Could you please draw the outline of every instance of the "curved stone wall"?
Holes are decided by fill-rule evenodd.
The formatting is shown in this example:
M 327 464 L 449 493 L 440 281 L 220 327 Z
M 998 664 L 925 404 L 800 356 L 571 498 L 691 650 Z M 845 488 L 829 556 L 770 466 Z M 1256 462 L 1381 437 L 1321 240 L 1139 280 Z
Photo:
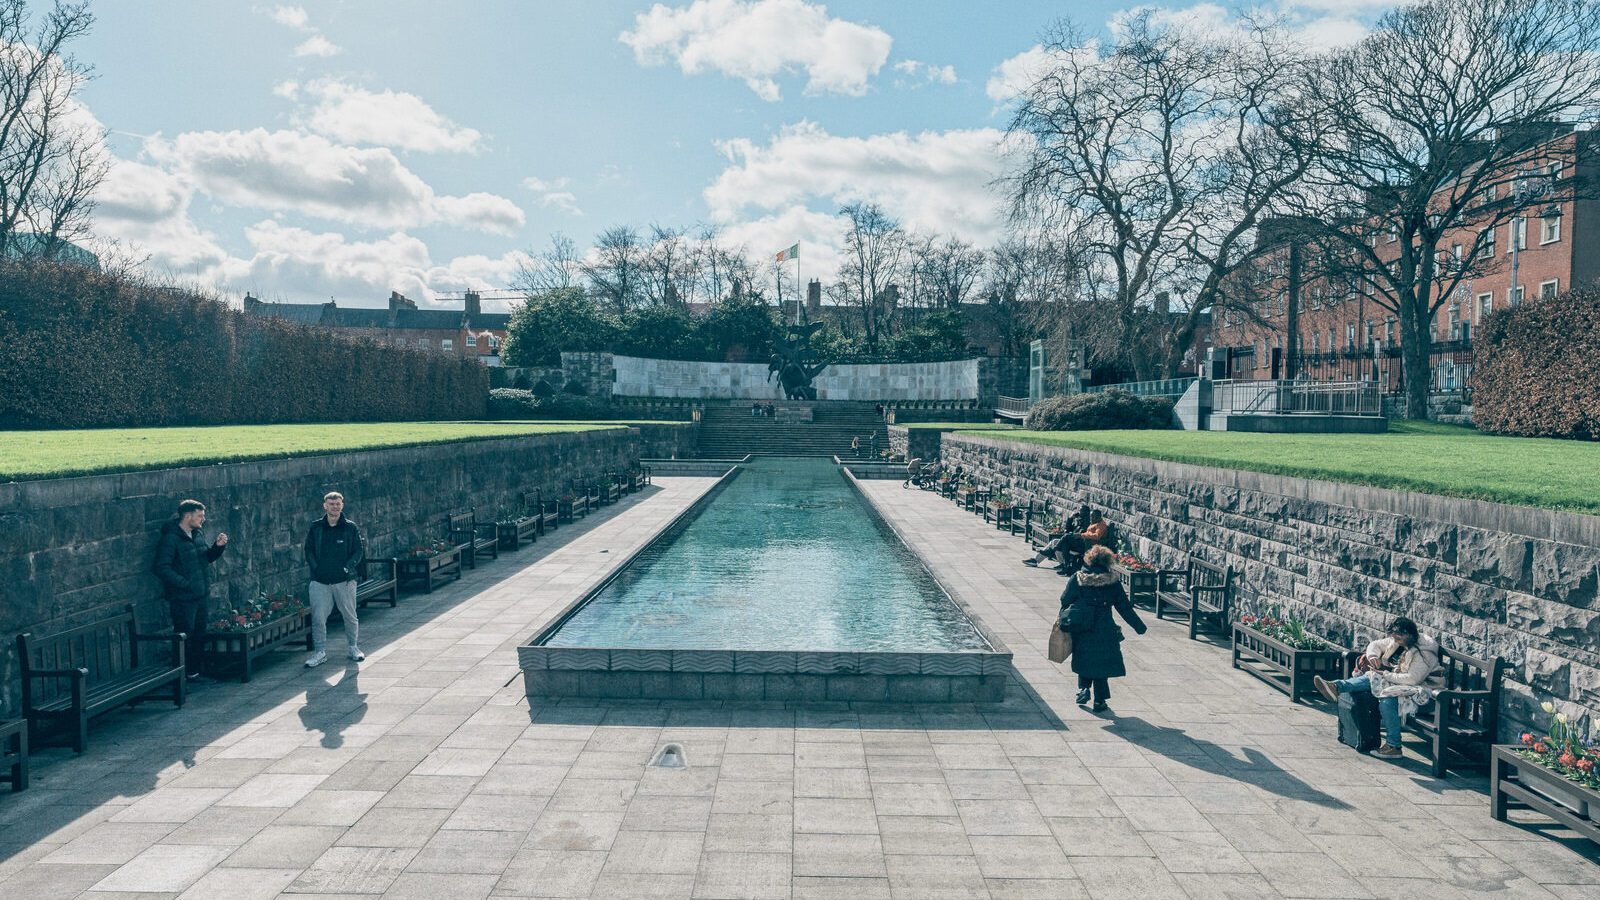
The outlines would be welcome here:
M 615 372 L 612 395 L 626 397 L 781 400 L 782 390 L 765 363 L 727 363 L 654 359 L 614 356 L 611 361 Z M 979 395 L 979 359 L 946 362 L 831 365 L 814 381 L 819 399 L 871 401 L 917 400 L 976 400 Z

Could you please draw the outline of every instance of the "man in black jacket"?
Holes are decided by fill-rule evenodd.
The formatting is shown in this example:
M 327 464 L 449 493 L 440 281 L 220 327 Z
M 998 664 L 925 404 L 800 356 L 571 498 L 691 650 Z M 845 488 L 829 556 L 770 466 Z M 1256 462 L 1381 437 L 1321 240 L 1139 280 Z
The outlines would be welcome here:
M 344 498 L 338 491 L 325 494 L 323 503 L 324 515 L 312 523 L 305 542 L 304 553 L 310 572 L 309 596 L 311 605 L 313 651 L 305 663 L 306 667 L 316 667 L 326 661 L 325 645 L 327 619 L 336 605 L 343 619 L 348 659 L 358 662 L 365 658 L 358 646 L 358 624 L 356 598 L 357 569 L 363 558 L 363 545 L 358 527 L 343 516 Z
M 206 601 L 210 586 L 208 566 L 222 556 L 228 541 L 227 533 L 219 533 L 214 542 L 207 546 L 200 531 L 206 516 L 205 506 L 197 500 L 187 499 L 180 502 L 174 518 L 163 525 L 156 550 L 153 569 L 163 587 L 175 631 L 186 634 L 185 656 L 188 679 L 199 678 L 207 615 Z

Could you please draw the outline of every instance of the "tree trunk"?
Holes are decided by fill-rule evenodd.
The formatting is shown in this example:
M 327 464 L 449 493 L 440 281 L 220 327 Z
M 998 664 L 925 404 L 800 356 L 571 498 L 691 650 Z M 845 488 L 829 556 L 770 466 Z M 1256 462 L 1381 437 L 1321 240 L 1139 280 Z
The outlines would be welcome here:
M 1429 414 L 1431 336 L 1418 314 L 1417 303 L 1408 297 L 1401 305 L 1400 316 L 1404 386 L 1406 400 L 1406 418 L 1414 420 L 1428 420 Z

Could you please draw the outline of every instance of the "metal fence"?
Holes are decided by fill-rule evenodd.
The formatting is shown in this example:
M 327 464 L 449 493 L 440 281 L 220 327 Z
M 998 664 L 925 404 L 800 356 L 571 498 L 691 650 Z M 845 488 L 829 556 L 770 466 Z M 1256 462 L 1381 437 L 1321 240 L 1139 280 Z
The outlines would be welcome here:
M 1083 393 L 1095 393 L 1110 390 L 1120 390 L 1140 396 L 1173 397 L 1182 396 L 1197 379 L 1191 376 L 1178 378 L 1091 386 L 1083 388 Z
M 998 396 L 995 410 L 1003 415 L 1020 418 L 1026 417 L 1031 407 L 1031 401 L 1027 398 L 1019 398 Z
M 1214 414 L 1233 415 L 1293 415 L 1302 414 L 1360 416 L 1377 416 L 1382 414 L 1381 398 L 1377 383 L 1367 381 L 1329 382 L 1228 380 L 1214 382 L 1212 392 L 1212 410 Z

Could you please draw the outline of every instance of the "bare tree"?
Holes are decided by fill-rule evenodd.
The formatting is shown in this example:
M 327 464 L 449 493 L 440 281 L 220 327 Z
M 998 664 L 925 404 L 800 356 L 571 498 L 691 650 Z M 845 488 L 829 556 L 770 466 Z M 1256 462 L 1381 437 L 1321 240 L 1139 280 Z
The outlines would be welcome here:
M 551 236 L 549 247 L 521 264 L 513 281 L 513 287 L 530 295 L 543 294 L 574 286 L 580 276 L 581 258 L 574 241 L 563 233 L 557 232 Z
M 845 237 L 844 257 L 838 275 L 844 299 L 858 314 L 863 342 L 870 352 L 877 352 L 881 342 L 891 336 L 899 304 L 898 280 L 902 277 L 908 246 L 907 235 L 896 220 L 886 214 L 877 204 L 857 202 L 843 207 L 840 212 L 848 221 Z
M 643 292 L 646 302 L 655 305 L 668 305 L 686 309 L 692 293 L 697 274 L 695 268 L 699 261 L 684 228 L 654 224 L 650 227 L 650 245 L 642 263 L 643 273 Z
M 704 295 L 709 302 L 714 303 L 729 295 L 735 281 L 747 286 L 753 284 L 754 270 L 743 247 L 731 247 L 723 243 L 720 234 L 714 225 L 705 225 L 700 228 L 695 247 L 696 290 Z
M 1580 161 L 1595 151 L 1591 135 L 1553 124 L 1591 115 L 1600 99 L 1600 67 L 1593 63 L 1594 48 L 1600 45 L 1600 6 L 1588 0 L 1429 0 L 1388 12 L 1369 36 L 1348 51 L 1329 56 L 1312 74 L 1306 92 L 1318 115 L 1319 157 L 1304 212 L 1325 223 L 1326 263 L 1351 290 L 1369 289 L 1374 302 L 1394 313 L 1399 321 L 1408 416 L 1427 417 L 1433 318 L 1484 265 L 1496 225 L 1525 221 L 1530 211 L 1542 213 L 1586 188 L 1576 180 Z
M 52 258 L 69 242 L 87 234 L 93 209 L 93 196 L 108 168 L 101 134 L 74 98 L 90 74 L 90 68 L 70 55 L 69 46 L 88 32 L 94 20 L 85 3 L 64 3 L 57 0 L 31 35 L 28 30 L 28 12 L 25 0 L 0 0 L 0 257 L 20 253 L 19 236 L 27 231 L 36 235 L 29 251 Z
M 1104 48 L 1070 25 L 1061 25 L 1046 46 L 1050 67 L 1024 95 L 1011 125 L 1012 136 L 1024 138 L 1020 164 L 1008 178 L 1014 222 L 1080 235 L 1102 277 L 1111 316 L 1095 313 L 1095 321 L 1112 331 L 1086 343 L 1093 356 L 1144 379 L 1172 373 L 1192 342 L 1200 320 L 1221 297 L 1228 273 L 1252 253 L 1254 225 L 1308 166 L 1306 147 L 1288 142 L 1279 132 L 1300 126 L 1298 118 L 1282 112 L 1282 96 L 1294 70 L 1293 57 L 1278 48 L 1264 29 L 1247 38 L 1221 39 L 1174 25 L 1158 24 L 1146 13 L 1131 17 Z M 1179 295 L 1180 314 L 1174 316 L 1159 299 Z
M 956 309 L 969 300 L 982 275 L 985 263 L 985 254 L 970 243 L 953 237 L 948 237 L 941 241 L 929 238 L 912 267 L 921 284 L 921 293 L 926 295 L 930 308 Z
M 640 303 L 644 295 L 646 274 L 645 269 L 649 248 L 643 243 L 637 230 L 631 226 L 615 226 L 599 235 L 590 256 L 580 264 L 580 271 L 589 282 L 591 291 L 618 316 Z

